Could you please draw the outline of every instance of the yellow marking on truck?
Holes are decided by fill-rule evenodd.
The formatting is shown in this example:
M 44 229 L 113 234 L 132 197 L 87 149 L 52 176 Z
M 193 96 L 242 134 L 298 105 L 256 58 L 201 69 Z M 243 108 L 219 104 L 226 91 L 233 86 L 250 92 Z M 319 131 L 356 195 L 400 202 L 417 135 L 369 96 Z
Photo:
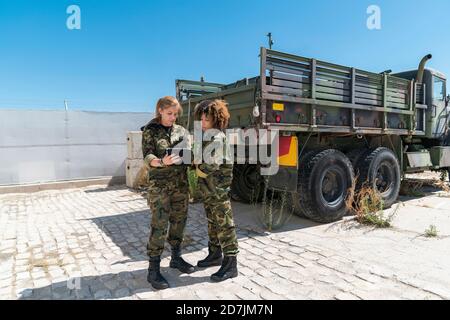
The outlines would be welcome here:
M 284 104 L 282 103 L 273 103 L 273 110 L 278 111 L 284 111 Z
M 298 139 L 296 136 L 292 136 L 290 140 L 289 152 L 287 154 L 278 157 L 278 163 L 280 166 L 295 167 L 297 166 L 298 156 Z

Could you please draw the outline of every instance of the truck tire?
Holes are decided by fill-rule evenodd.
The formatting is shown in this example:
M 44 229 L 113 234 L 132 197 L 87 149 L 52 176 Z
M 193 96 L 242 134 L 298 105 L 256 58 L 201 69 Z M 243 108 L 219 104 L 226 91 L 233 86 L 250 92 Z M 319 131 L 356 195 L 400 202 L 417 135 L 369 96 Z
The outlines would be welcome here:
M 352 195 L 350 191 L 354 177 L 353 167 L 349 159 L 340 151 L 333 149 L 328 149 L 315 154 L 300 166 L 299 177 L 298 192 L 300 195 L 304 215 L 311 220 L 322 223 L 327 223 L 336 221 L 341 219 L 348 211 L 346 204 L 348 197 Z
M 264 182 L 260 174 L 259 169 L 256 165 L 244 164 L 246 165 L 235 165 L 233 170 L 232 193 L 237 196 L 237 200 L 247 203 L 252 203 L 261 202 L 262 200 L 264 189 Z
M 398 197 L 401 184 L 401 177 L 399 161 L 393 151 L 384 147 L 380 147 L 375 149 L 371 149 L 365 156 L 361 158 L 357 165 L 356 171 L 360 172 L 357 184 L 357 189 L 359 189 L 366 185 L 378 191 L 383 201 L 383 208 L 389 208 L 394 204 Z
M 302 202 L 300 194 L 297 192 L 292 192 L 288 200 L 289 205 L 293 208 L 293 213 L 299 217 L 302 218 L 306 218 L 306 217 L 301 206 L 301 202 Z
M 288 199 L 288 203 L 292 206 L 294 214 L 302 218 L 307 218 L 307 217 L 304 212 L 303 201 L 303 196 L 302 198 L 303 193 L 298 192 L 299 190 L 296 192 L 291 193 L 289 198 Z M 313 156 L 322 151 L 324 150 L 322 149 L 318 150 L 318 149 L 314 150 L 309 150 L 305 152 L 303 156 L 299 159 L 299 182 L 301 178 L 300 173 L 300 172 L 304 171 L 306 166 L 305 166 L 310 160 Z

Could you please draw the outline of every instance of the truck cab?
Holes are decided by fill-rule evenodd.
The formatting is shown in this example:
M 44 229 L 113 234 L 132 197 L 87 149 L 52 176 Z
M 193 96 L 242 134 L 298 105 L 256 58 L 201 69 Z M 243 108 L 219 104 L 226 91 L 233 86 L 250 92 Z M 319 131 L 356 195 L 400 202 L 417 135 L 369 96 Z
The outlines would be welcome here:
M 425 68 L 423 75 L 423 83 L 425 87 L 425 102 L 427 106 L 426 117 L 426 126 L 425 137 L 429 139 L 437 139 L 447 143 L 446 145 L 450 144 L 446 128 L 448 126 L 450 110 L 449 105 L 449 98 L 446 84 L 447 80 L 446 75 L 436 70 L 429 68 Z M 417 79 L 418 69 L 394 74 L 392 75 L 409 80 Z

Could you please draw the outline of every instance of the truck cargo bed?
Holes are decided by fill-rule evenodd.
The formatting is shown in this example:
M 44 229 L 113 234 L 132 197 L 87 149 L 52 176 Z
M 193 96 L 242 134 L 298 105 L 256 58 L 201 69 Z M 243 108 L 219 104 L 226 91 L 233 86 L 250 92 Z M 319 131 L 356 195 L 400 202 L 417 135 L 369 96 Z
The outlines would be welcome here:
M 229 84 L 210 83 L 195 81 L 177 80 L 177 96 L 182 102 L 184 115 L 180 120 L 183 125 L 192 124 L 192 113 L 196 103 L 203 100 L 216 98 L 225 99 L 229 104 L 231 118 L 230 127 L 245 127 L 254 126 L 291 131 L 364 133 L 410 135 L 423 135 L 425 130 L 425 91 L 424 84 L 419 84 L 412 80 L 408 80 L 386 74 L 373 73 L 358 69 L 261 48 L 261 68 L 259 77 L 248 78 Z M 260 115 L 255 118 L 254 109 L 256 104 Z

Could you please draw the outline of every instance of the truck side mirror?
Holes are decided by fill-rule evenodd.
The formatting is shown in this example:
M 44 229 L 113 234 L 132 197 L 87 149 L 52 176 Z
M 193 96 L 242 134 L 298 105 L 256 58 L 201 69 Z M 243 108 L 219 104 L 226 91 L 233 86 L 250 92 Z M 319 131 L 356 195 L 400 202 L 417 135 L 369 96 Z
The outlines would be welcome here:
M 449 105 L 450 99 L 450 94 L 446 96 L 445 101 L 445 106 L 447 107 Z

